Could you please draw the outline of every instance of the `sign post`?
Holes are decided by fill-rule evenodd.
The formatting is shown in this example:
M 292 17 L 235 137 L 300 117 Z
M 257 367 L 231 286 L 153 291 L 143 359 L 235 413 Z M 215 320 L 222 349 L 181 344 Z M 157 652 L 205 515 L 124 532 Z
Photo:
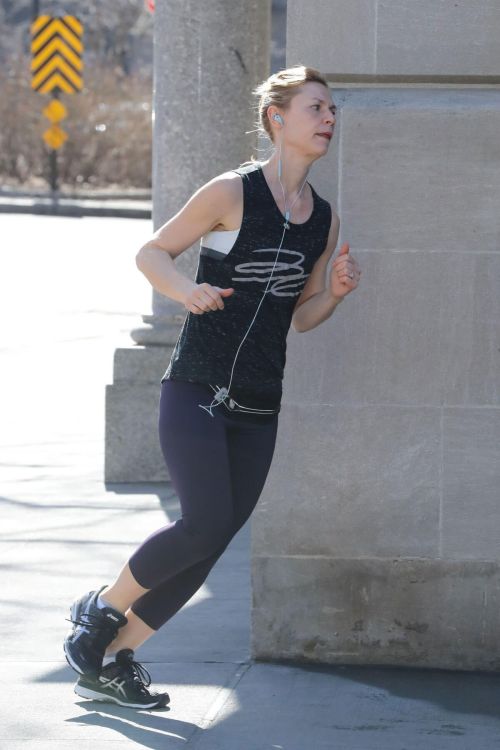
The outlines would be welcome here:
M 50 149 L 50 175 L 51 191 L 56 192 L 58 184 L 57 163 L 57 151 L 67 139 L 67 135 L 59 124 L 67 115 L 67 110 L 59 100 L 61 93 L 71 94 L 78 93 L 83 88 L 83 64 L 82 60 L 83 48 L 82 38 L 83 34 L 83 26 L 77 18 L 69 15 L 57 17 L 46 15 L 37 15 L 31 24 L 32 80 L 32 89 L 42 94 L 51 93 L 52 101 L 43 109 L 43 114 L 47 117 L 51 124 L 43 134 L 44 141 Z

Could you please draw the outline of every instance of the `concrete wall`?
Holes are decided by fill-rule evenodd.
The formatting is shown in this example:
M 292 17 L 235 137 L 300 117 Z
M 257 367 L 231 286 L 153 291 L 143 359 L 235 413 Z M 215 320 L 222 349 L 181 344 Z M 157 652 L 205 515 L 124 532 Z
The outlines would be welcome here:
M 360 285 L 324 324 L 304 334 L 290 333 L 278 443 L 269 478 L 252 520 L 252 651 L 255 658 L 288 658 L 335 663 L 360 663 L 500 670 L 500 139 L 500 57 L 498 53 L 500 6 L 495 2 L 421 2 L 288 0 L 287 65 L 303 62 L 327 72 L 340 113 L 329 155 L 310 172 L 313 184 L 334 206 L 342 219 L 339 246 L 347 240 L 363 271 Z

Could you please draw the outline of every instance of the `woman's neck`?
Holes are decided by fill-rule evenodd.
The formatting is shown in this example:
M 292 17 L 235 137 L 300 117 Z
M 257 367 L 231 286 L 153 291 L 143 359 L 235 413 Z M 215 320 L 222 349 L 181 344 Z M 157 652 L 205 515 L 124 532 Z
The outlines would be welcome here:
M 268 183 L 274 192 L 281 192 L 281 184 L 288 198 L 293 199 L 300 191 L 307 177 L 311 164 L 311 160 L 293 158 L 291 155 L 288 156 L 282 152 L 281 159 L 282 163 L 281 174 L 281 179 L 278 175 L 278 170 L 279 154 L 277 149 L 267 162 L 263 163 L 262 170 Z

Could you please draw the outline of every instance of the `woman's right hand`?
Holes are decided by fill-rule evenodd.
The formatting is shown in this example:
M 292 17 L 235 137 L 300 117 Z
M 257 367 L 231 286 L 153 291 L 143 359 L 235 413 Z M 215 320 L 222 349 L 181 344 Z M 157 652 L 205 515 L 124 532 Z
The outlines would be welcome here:
M 196 284 L 188 294 L 183 304 L 187 310 L 195 314 L 202 314 L 213 310 L 224 309 L 223 297 L 227 297 L 233 294 L 235 288 L 222 288 L 205 283 Z

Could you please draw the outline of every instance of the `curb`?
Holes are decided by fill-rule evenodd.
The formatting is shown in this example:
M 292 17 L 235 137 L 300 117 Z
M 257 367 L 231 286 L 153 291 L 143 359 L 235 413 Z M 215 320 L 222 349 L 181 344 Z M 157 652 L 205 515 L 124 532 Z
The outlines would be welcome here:
M 48 215 L 55 216 L 80 217 L 90 216 L 99 217 L 140 218 L 152 219 L 152 208 L 150 201 L 102 201 L 84 200 L 78 201 L 67 199 L 39 199 L 35 200 L 27 198 L 8 199 L 0 198 L 0 213 Z

